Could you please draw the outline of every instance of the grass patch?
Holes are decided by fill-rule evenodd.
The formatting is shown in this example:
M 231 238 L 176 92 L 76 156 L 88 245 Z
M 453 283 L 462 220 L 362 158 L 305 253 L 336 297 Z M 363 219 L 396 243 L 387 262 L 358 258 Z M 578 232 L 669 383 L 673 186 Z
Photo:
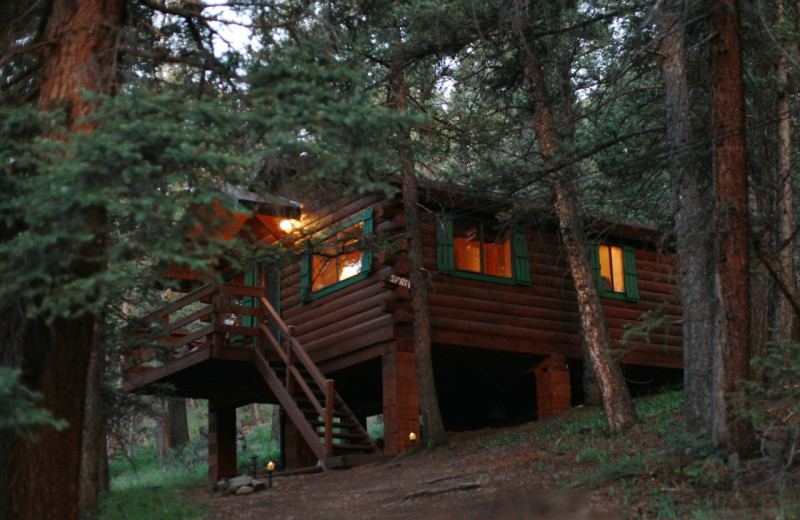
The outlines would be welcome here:
M 134 452 L 130 461 L 121 457 L 110 461 L 111 491 L 100 503 L 99 520 L 177 520 L 199 518 L 206 514 L 206 510 L 183 495 L 182 491 L 204 484 L 207 474 L 207 462 L 204 452 L 206 442 L 202 439 L 195 439 L 182 450 L 172 452 L 161 468 L 158 463 L 155 447 L 151 445 L 140 446 Z
M 181 495 L 179 485 L 171 485 L 164 487 L 157 487 L 142 484 L 138 485 L 128 485 L 122 488 L 112 489 L 110 495 L 101 503 L 99 520 L 178 520 L 199 518 L 206 514 L 207 510 Z

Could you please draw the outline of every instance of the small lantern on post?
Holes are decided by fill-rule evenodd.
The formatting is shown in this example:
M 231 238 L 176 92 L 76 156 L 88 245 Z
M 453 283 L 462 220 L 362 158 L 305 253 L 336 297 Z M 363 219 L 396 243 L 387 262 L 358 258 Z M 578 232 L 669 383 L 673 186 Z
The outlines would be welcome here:
M 412 447 L 415 447 L 416 445 L 417 437 L 416 433 L 412 431 L 412 432 L 409 433 L 409 439 L 412 445 Z
M 250 456 L 252 467 L 252 476 L 254 479 L 257 478 L 257 460 L 258 456 L 255 454 Z
M 275 469 L 275 465 L 273 461 L 270 460 L 267 464 L 266 467 L 268 474 L 268 487 L 272 489 L 272 476 Z

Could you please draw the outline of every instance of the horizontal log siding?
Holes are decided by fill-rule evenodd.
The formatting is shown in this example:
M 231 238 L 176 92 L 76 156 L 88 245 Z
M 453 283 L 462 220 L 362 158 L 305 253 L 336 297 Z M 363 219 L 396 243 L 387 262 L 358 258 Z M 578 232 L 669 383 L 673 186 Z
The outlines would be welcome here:
M 576 297 L 565 258 L 554 233 L 535 230 L 528 231 L 528 242 L 532 282 L 530 286 L 506 285 L 436 273 L 436 236 L 433 217 L 427 215 L 423 238 L 427 267 L 433 274 L 430 296 L 434 342 L 539 354 L 557 353 L 576 358 L 581 356 Z M 639 281 L 640 301 L 632 302 L 607 298 L 602 299 L 611 336 L 625 363 L 670 367 L 681 367 L 682 361 L 680 316 L 681 310 L 676 298 L 677 289 L 672 280 L 674 260 L 656 251 L 636 249 L 636 264 Z M 624 346 L 620 342 L 630 323 L 637 321 L 643 312 L 656 310 L 665 313 L 671 324 L 651 331 L 647 340 L 636 337 Z
M 373 260 L 373 272 L 369 277 L 309 302 L 300 302 L 300 271 L 299 262 L 283 270 L 281 284 L 281 315 L 287 323 L 296 327 L 296 337 L 323 371 L 343 368 L 382 354 L 386 343 L 393 341 L 393 320 L 391 315 L 381 311 L 381 302 L 392 297 L 392 291 L 381 286 L 380 280 L 389 274 L 391 269 Z M 309 202 L 303 209 L 302 228 L 323 235 L 357 216 L 380 201 L 380 197 L 371 196 L 355 197 L 331 204 Z M 379 232 L 391 228 L 391 222 L 375 215 L 374 229 Z

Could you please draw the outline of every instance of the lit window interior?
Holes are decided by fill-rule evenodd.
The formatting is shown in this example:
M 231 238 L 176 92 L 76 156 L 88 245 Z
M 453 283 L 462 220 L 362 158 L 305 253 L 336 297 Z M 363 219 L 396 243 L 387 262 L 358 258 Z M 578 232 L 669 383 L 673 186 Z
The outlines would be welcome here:
M 622 248 L 617 246 L 600 245 L 598 251 L 600 263 L 601 285 L 601 290 L 608 292 L 625 293 L 625 286 Z
M 466 271 L 508 278 L 513 278 L 510 232 L 506 229 L 499 233 L 492 230 L 490 224 L 471 220 L 461 219 L 454 222 L 454 258 L 456 270 Z
M 312 291 L 319 291 L 336 283 L 354 277 L 362 272 L 362 252 L 360 248 L 360 239 L 363 234 L 363 221 L 335 235 L 317 248 L 312 258 Z

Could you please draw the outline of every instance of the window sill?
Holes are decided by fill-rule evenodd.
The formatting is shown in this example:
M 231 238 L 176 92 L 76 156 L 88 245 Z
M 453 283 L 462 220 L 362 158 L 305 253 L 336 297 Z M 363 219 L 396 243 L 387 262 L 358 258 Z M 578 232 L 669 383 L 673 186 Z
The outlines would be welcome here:
M 357 282 L 366 279 L 371 274 L 370 271 L 365 271 L 356 275 L 314 292 L 310 292 L 308 296 L 303 300 L 306 302 L 310 302 L 328 295 Z
M 450 275 L 461 278 L 476 280 L 507 285 L 523 285 L 514 278 L 509 278 L 465 271 L 451 271 L 449 272 L 444 272 L 444 274 Z

